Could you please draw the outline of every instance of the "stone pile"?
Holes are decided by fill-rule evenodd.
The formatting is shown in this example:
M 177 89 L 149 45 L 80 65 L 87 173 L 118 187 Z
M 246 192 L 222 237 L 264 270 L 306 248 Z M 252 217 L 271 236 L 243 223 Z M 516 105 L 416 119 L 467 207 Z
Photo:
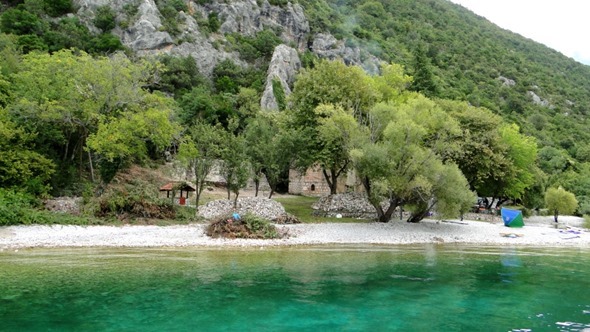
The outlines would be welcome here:
M 65 213 L 76 215 L 80 214 L 80 209 L 82 198 L 78 197 L 58 197 L 49 199 L 44 202 L 45 208 L 50 211 L 56 212 Z
M 311 206 L 314 210 L 314 215 L 330 217 L 336 217 L 339 215 L 343 217 L 358 218 L 363 218 L 367 219 L 376 218 L 376 212 L 374 207 L 369 202 L 365 193 L 345 193 L 341 194 L 337 194 L 323 197 Z
M 239 198 L 237 202 L 237 208 L 233 208 L 233 200 L 218 200 L 212 201 L 199 208 L 198 215 L 206 219 L 211 219 L 236 212 L 242 215 L 247 213 L 251 213 L 259 217 L 280 223 L 297 223 L 298 221 L 291 216 L 287 214 L 283 206 L 278 202 L 271 199 L 259 197 L 249 197 L 245 198 Z

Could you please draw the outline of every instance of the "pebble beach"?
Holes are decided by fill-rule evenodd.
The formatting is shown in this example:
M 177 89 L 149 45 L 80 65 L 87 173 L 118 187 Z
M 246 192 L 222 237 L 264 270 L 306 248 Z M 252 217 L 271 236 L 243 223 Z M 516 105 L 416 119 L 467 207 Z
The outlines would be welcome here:
M 397 221 L 386 223 L 367 222 L 351 223 L 332 223 L 277 225 L 278 230 L 287 235 L 282 239 L 267 240 L 210 238 L 204 234 L 205 224 L 197 224 L 174 226 L 75 226 L 65 225 L 43 226 L 16 226 L 0 227 L 0 251 L 13 250 L 24 248 L 102 247 L 255 247 L 278 246 L 364 244 L 397 245 L 430 243 L 451 244 L 581 247 L 590 248 L 590 230 L 581 227 L 583 219 L 573 217 L 562 217 L 557 225 L 549 217 L 525 220 L 525 226 L 521 228 L 505 227 L 501 220 L 493 221 L 447 221 L 425 220 L 416 224 Z

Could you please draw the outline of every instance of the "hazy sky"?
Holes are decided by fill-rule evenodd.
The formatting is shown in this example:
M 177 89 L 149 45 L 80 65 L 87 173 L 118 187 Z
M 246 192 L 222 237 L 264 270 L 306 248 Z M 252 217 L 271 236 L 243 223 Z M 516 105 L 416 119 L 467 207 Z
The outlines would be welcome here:
M 450 0 L 454 3 L 458 3 L 499 26 L 546 45 L 580 62 L 590 65 L 590 1 L 586 0 Z

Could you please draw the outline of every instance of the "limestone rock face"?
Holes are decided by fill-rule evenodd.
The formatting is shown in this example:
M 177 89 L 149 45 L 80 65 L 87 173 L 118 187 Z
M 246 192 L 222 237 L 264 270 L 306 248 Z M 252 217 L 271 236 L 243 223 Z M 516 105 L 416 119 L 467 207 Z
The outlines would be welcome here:
M 298 4 L 290 2 L 282 6 L 271 5 L 267 0 L 214 0 L 202 5 L 195 1 L 186 1 L 187 11 L 178 13 L 177 20 L 180 33 L 172 35 L 164 28 L 162 15 L 155 0 L 74 0 L 74 7 L 78 9 L 76 15 L 92 32 L 100 33 L 93 23 L 98 7 L 110 6 L 116 15 L 116 28 L 110 31 L 120 38 L 123 44 L 141 56 L 165 54 L 194 57 L 201 73 L 210 77 L 214 67 L 222 60 L 229 59 L 243 66 L 248 65 L 241 61 L 237 52 L 232 51 L 225 34 L 234 33 L 251 36 L 265 29 L 270 29 L 280 34 L 284 44 L 299 52 L 310 50 L 322 58 L 333 59 L 341 59 L 347 64 L 360 66 L 373 75 L 379 72 L 380 60 L 366 51 L 355 45 L 350 45 L 328 33 L 320 33 L 314 36 L 310 45 L 310 27 L 302 6 Z M 216 14 L 221 25 L 217 32 L 207 33 L 199 24 L 207 24 L 207 18 L 212 14 Z M 263 107 L 276 108 L 269 97 L 272 91 L 266 91 L 266 97 L 263 101 Z M 292 60 L 286 60 L 289 67 L 297 67 Z M 287 92 L 288 80 L 281 83 Z M 296 59 L 293 55 L 288 59 Z
M 122 31 L 121 39 L 123 43 L 129 46 L 136 51 L 156 50 L 173 44 L 173 40 L 169 33 L 164 31 L 159 31 L 159 28 L 162 26 L 161 21 L 159 16 L 160 14 L 153 0 L 145 0 L 139 7 L 138 18 L 134 25 L 133 25 L 126 30 Z
M 278 110 L 279 108 L 273 91 L 272 80 L 277 80 L 280 82 L 286 96 L 290 95 L 291 91 L 291 87 L 294 82 L 297 73 L 301 66 L 301 63 L 298 54 L 296 50 L 283 44 L 281 44 L 275 48 L 269 67 L 267 76 L 265 89 L 261 101 L 261 108 L 267 110 Z
M 337 59 L 342 59 L 346 65 L 355 65 L 360 66 L 369 73 L 374 74 L 379 72 L 380 60 L 374 56 L 365 52 L 364 55 L 358 46 L 347 46 L 345 42 L 341 40 L 337 40 L 334 36 L 328 33 L 317 33 L 314 38 L 311 49 L 318 57 L 332 60 Z
M 219 20 L 223 22 L 219 30 L 222 33 L 239 33 L 244 35 L 253 36 L 258 32 L 266 28 L 281 31 L 281 39 L 286 43 L 293 43 L 302 52 L 307 46 L 307 36 L 310 31 L 309 24 L 304 14 L 303 8 L 298 4 L 294 4 L 288 3 L 285 7 L 273 6 L 266 0 L 259 6 L 256 0 L 240 0 L 226 3 L 222 1 L 216 1 L 212 3 L 198 7 L 204 17 L 206 17 L 211 13 L 217 13 Z
M 136 16 L 132 25 L 125 29 L 118 28 L 113 31 L 114 34 L 119 36 L 123 44 L 138 52 L 149 50 L 160 49 L 173 44 L 173 40 L 169 33 L 159 30 L 162 25 L 160 18 L 160 13 L 154 1 L 155 0 L 143 0 L 136 2 L 138 8 Z M 97 30 L 92 24 L 97 8 L 104 6 L 110 6 L 117 15 L 117 21 L 124 20 L 123 8 L 127 5 L 133 2 L 130 0 L 75 0 L 73 5 L 78 8 L 77 15 L 83 23 L 85 23 L 93 32 Z
M 223 47 L 213 45 L 226 43 L 224 33 L 238 33 L 252 36 L 264 29 L 271 29 L 281 32 L 281 37 L 285 43 L 294 44 L 302 52 L 307 46 L 307 39 L 310 31 L 308 22 L 300 5 L 291 3 L 281 7 L 271 5 L 265 0 L 259 6 L 257 0 L 243 0 L 227 2 L 222 0 L 217 0 L 201 6 L 194 1 L 187 1 L 188 13 L 180 12 L 178 21 L 182 32 L 175 37 L 163 30 L 162 16 L 154 0 L 74 0 L 74 6 L 78 9 L 76 16 L 92 31 L 96 33 L 100 32 L 93 24 L 97 8 L 109 5 L 117 15 L 117 27 L 111 32 L 119 37 L 124 45 L 130 48 L 140 56 L 153 55 L 162 53 L 181 56 L 193 56 L 201 72 L 208 76 L 218 62 L 228 58 L 243 66 L 237 53 L 225 51 Z M 195 18 L 200 16 L 206 18 L 212 13 L 216 13 L 222 24 L 218 32 L 207 37 L 203 34 Z M 131 18 L 125 15 L 125 6 L 137 6 L 137 13 Z M 119 24 L 126 21 L 125 25 Z

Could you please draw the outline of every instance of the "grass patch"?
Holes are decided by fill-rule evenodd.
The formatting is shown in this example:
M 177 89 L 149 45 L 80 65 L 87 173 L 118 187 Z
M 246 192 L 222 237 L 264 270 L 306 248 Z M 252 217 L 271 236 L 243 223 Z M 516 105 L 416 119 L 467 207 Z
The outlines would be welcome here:
M 357 223 L 370 222 L 373 221 L 368 219 L 346 218 L 322 217 L 313 215 L 312 205 L 320 198 L 318 197 L 311 197 L 292 195 L 294 196 L 272 198 L 276 201 L 282 204 L 287 213 L 291 214 L 298 218 L 303 223 Z

